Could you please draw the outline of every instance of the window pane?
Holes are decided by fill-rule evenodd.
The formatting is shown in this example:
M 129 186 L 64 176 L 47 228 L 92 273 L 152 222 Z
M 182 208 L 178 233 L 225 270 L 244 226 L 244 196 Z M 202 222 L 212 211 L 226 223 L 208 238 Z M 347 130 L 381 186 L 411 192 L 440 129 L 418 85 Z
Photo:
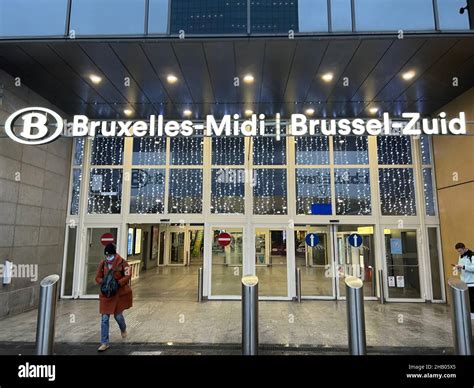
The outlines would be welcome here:
M 423 165 L 430 164 L 431 164 L 431 158 L 430 143 L 430 139 L 428 136 L 424 135 L 425 136 L 420 136 L 420 147 L 421 151 L 422 163 Z
M 421 296 L 420 289 L 420 283 L 418 262 L 417 239 L 417 234 L 415 230 L 389 229 L 384 229 L 385 245 L 387 269 L 388 273 L 387 278 L 389 297 L 394 298 L 418 298 Z
M 244 151 L 244 137 L 219 137 L 217 138 L 212 138 L 212 165 L 244 165 L 245 156 Z
M 328 32 L 328 23 L 327 0 L 298 0 L 298 18 L 299 32 Z
M 224 33 L 228 34 L 237 33 L 247 33 L 247 2 L 240 0 L 229 0 L 225 1 L 213 0 L 203 0 L 199 1 L 193 0 L 173 0 L 171 3 L 171 33 L 175 34 L 182 30 L 189 34 L 207 34 Z
M 245 180 L 245 169 L 212 169 L 211 204 L 211 213 L 239 214 L 243 214 L 245 210 L 244 203 L 245 190 L 244 186 Z
M 434 190 L 433 181 L 432 168 L 423 168 L 424 200 L 425 198 L 426 216 L 436 216 L 435 202 L 434 198 L 435 194 Z
M 142 214 L 151 213 L 164 213 L 165 177 L 165 169 L 132 169 L 131 191 L 130 206 L 130 212 Z
M 429 255 L 430 259 L 431 277 L 432 282 L 433 300 L 442 300 L 443 297 L 442 292 L 442 287 L 444 287 L 444 283 L 443 274 L 441 270 L 442 266 L 440 266 L 441 262 L 441 258 L 439 254 L 438 245 L 438 241 L 437 228 L 428 228 Z
M 467 5 L 467 0 L 437 0 L 438 13 L 439 17 L 439 28 L 447 30 L 469 30 L 469 13 L 466 9 L 463 14 L 460 14 L 459 10 Z M 470 12 L 474 12 L 474 10 L 470 10 Z
M 166 138 L 134 138 L 133 143 L 133 159 L 132 161 L 133 165 L 164 165 L 166 162 Z
M 368 138 L 359 136 L 333 136 L 334 156 L 334 164 L 338 165 L 357 164 L 369 164 L 368 147 Z
M 72 296 L 72 295 L 74 268 L 75 253 L 76 243 L 77 227 L 68 227 L 68 236 L 66 253 L 65 274 L 63 294 L 66 296 Z
M 255 169 L 254 172 L 255 185 L 253 188 L 254 202 L 253 206 L 254 214 L 287 214 L 287 196 L 286 169 Z
M 149 0 L 149 5 L 148 28 L 148 33 L 153 34 L 166 34 L 168 31 L 168 22 L 169 4 L 169 0 Z
M 72 184 L 71 204 L 70 209 L 70 215 L 77 215 L 79 214 L 80 188 L 82 177 L 82 169 L 80 168 L 75 168 L 73 169 Z
M 286 33 L 290 30 L 298 31 L 298 0 L 284 1 L 286 2 L 271 0 L 262 0 L 254 1 L 250 1 L 251 23 L 251 29 L 252 33 L 275 33 L 282 32 Z
M 397 31 L 401 29 L 406 30 L 434 30 L 434 12 L 432 0 L 377 0 L 376 5 L 373 0 L 358 0 L 354 2 L 355 6 L 356 27 L 357 31 Z
M 123 162 L 123 154 L 124 140 L 123 138 L 107 137 L 95 137 L 92 146 L 91 165 L 121 165 Z
M 89 189 L 88 214 L 113 214 L 120 213 L 121 209 L 122 177 L 122 169 L 91 169 Z
M 253 138 L 253 165 L 286 165 L 286 138 L 281 136 L 280 140 L 273 136 L 272 137 L 266 136 L 258 136 Z M 275 133 L 275 128 L 266 128 L 267 133 Z
M 203 138 L 197 137 L 176 137 L 171 139 L 171 147 L 170 164 L 175 165 L 201 165 L 203 162 Z
M 331 204 L 331 194 L 330 169 L 296 169 L 296 184 L 297 206 L 297 214 L 312 214 L 311 205 L 316 204 Z
M 10 37 L 31 36 L 65 36 L 68 0 L 2 0 L 0 3 L 0 36 Z
M 383 168 L 379 170 L 380 201 L 381 205 L 382 215 L 402 215 L 409 216 L 416 215 L 415 193 L 413 171 L 411 168 Z
M 84 151 L 85 139 L 83 138 L 75 138 L 74 141 L 74 151 L 73 164 L 78 166 L 82 165 L 83 161 Z
M 71 8 L 71 14 L 70 29 L 75 31 L 75 35 L 137 35 L 144 34 L 145 28 L 145 0 L 73 0 Z
M 382 165 L 397 165 L 412 164 L 411 139 L 407 136 L 377 136 L 377 147 L 378 163 Z
M 202 213 L 202 180 L 203 178 L 201 169 L 170 169 L 169 198 L 169 213 Z
M 303 165 L 324 165 L 329 164 L 329 144 L 328 137 L 324 136 L 304 136 L 296 138 L 296 164 Z
M 331 23 L 332 31 L 338 32 L 341 31 L 352 31 L 352 21 L 351 0 L 331 0 Z
M 370 180 L 369 169 L 360 169 L 335 169 L 336 210 L 336 215 L 371 215 L 371 201 Z

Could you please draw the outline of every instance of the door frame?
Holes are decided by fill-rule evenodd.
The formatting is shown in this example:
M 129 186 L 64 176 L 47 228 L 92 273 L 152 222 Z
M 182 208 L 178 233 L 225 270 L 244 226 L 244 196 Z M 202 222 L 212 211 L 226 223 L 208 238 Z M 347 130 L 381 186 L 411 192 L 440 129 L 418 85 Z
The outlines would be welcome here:
M 191 240 L 188 232 L 191 230 L 204 230 L 204 225 L 193 225 L 173 226 L 169 225 L 165 232 L 165 240 L 166 242 L 164 252 L 165 258 L 164 262 L 164 266 L 175 267 L 185 267 L 190 265 L 190 252 L 191 248 L 190 246 Z M 171 233 L 175 233 L 184 232 L 184 253 L 183 264 L 171 264 Z M 203 243 L 205 244 L 204 238 Z

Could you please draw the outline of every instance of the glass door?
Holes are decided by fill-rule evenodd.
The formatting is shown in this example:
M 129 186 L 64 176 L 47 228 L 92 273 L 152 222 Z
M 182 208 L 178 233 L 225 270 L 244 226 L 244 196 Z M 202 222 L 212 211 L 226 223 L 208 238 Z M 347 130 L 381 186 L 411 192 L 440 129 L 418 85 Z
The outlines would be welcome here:
M 374 227 L 370 225 L 355 226 L 351 225 L 335 225 L 337 255 L 336 260 L 337 298 L 341 299 L 345 298 L 346 292 L 344 278 L 349 275 L 358 277 L 364 281 L 364 297 L 376 297 L 376 283 L 375 279 L 376 273 L 374 247 Z M 354 239 L 354 235 L 360 235 L 363 243 L 359 246 L 348 238 Z
M 183 266 L 187 264 L 187 252 L 185 242 L 186 232 L 183 230 L 170 230 L 169 234 L 169 238 L 168 240 L 170 244 L 169 251 L 169 258 L 168 265 L 174 265 Z
M 295 238 L 295 267 L 301 269 L 301 285 L 302 297 L 311 298 L 334 299 L 334 278 L 333 271 L 330 233 L 329 226 L 307 226 L 303 227 L 296 227 L 294 232 Z
M 288 281 L 287 277 L 288 273 L 287 246 L 287 234 L 286 230 L 257 228 L 255 232 L 255 269 L 256 275 L 259 279 L 259 295 L 266 297 L 288 297 Z
M 174 266 L 203 265 L 203 260 L 204 235 L 202 226 L 186 226 L 184 227 L 170 227 L 168 232 L 169 252 L 167 265 Z
M 118 228 L 94 227 L 89 227 L 87 230 L 87 242 L 85 259 L 84 282 L 82 287 L 83 295 L 96 295 L 100 292 L 95 280 L 96 273 L 100 262 L 104 257 L 104 245 L 101 241 L 103 236 L 110 242 L 109 236 L 105 236 L 103 235 L 110 234 L 113 236 L 113 241 L 117 247 L 118 246 L 117 242 Z M 122 256 L 126 256 L 126 252 L 116 252 Z

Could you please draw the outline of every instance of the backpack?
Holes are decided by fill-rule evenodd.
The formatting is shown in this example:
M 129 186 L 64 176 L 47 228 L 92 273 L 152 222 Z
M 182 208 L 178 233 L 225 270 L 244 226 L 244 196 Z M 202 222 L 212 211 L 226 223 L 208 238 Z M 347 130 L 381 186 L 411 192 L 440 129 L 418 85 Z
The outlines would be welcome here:
M 120 287 L 118 282 L 113 275 L 116 271 L 116 267 L 109 269 L 100 286 L 100 290 L 104 296 L 108 298 L 114 296 L 117 292 L 119 288 Z M 105 268 L 105 260 L 103 263 L 103 271 Z

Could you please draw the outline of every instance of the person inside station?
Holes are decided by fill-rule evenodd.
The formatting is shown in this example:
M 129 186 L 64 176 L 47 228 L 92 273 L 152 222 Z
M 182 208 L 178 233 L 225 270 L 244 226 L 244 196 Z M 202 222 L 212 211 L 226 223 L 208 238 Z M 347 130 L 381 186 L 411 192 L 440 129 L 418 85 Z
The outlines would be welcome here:
M 456 268 L 460 271 L 461 275 L 460 276 L 462 281 L 466 283 L 469 288 L 470 309 L 471 313 L 471 320 L 474 320 L 474 253 L 470 249 L 466 248 L 465 243 L 460 242 L 455 245 L 455 248 L 459 254 L 459 260 Z

